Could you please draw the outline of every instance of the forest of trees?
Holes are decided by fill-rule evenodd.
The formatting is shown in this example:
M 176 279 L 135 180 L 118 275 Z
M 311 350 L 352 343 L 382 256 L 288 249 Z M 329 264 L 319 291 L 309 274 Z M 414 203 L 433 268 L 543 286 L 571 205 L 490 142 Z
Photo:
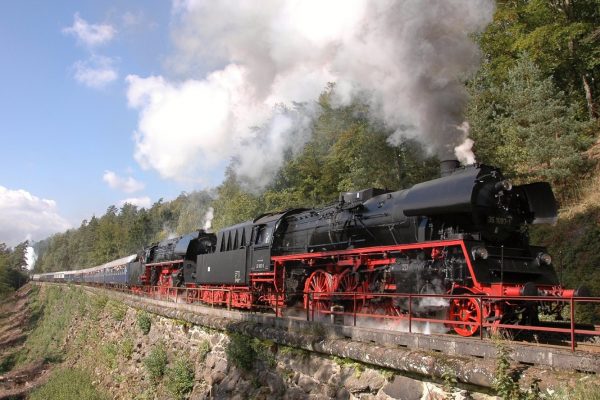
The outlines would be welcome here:
M 15 289 L 19 287 L 26 282 L 28 278 L 26 273 L 21 268 L 26 265 L 26 251 L 29 244 L 27 241 L 16 246 L 12 249 L 8 248 L 4 243 L 0 243 L 0 300 Z
M 478 74 L 466 82 L 471 97 L 466 113 L 479 162 L 500 166 L 506 174 L 518 181 L 549 180 L 552 184 L 563 207 L 577 201 L 583 182 L 597 170 L 589 149 L 597 143 L 599 130 L 600 54 L 600 9 L 598 0 L 511 0 L 499 2 L 493 23 L 477 39 L 483 52 L 483 62 Z M 214 190 L 183 193 L 175 200 L 168 202 L 159 201 L 147 210 L 128 204 L 120 208 L 110 206 L 104 215 L 83 221 L 79 228 L 60 233 L 34 245 L 39 256 L 36 272 L 93 266 L 123 256 L 139 252 L 144 246 L 172 235 L 186 233 L 202 227 L 209 208 L 214 208 L 213 228 L 217 229 L 254 217 L 263 212 L 296 207 L 313 207 L 334 201 L 340 192 L 370 187 L 398 189 L 438 176 L 438 161 L 417 142 L 409 139 L 393 147 L 386 140 L 390 132 L 370 119 L 368 105 L 358 103 L 342 108 L 333 107 L 330 101 L 335 85 L 325 88 L 318 102 L 321 112 L 312 127 L 312 138 L 300 153 L 294 156 L 290 153 L 275 180 L 259 194 L 236 174 L 234 160 L 227 171 L 224 182 Z

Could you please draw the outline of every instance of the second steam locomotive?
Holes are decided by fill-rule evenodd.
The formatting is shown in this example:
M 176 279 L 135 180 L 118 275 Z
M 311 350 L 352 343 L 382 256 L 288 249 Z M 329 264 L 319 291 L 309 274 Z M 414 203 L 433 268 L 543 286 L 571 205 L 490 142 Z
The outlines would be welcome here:
M 264 304 L 280 310 L 297 305 L 326 311 L 335 305 L 362 315 L 401 315 L 409 312 L 407 302 L 385 294 L 454 294 L 498 296 L 497 300 L 482 308 L 475 299 L 467 296 L 452 299 L 444 307 L 448 319 L 457 322 L 451 326 L 459 335 L 472 336 L 478 329 L 474 323 L 482 320 L 499 323 L 536 322 L 539 312 L 560 313 L 560 304 L 519 301 L 519 297 L 554 296 L 558 299 L 587 295 L 584 289 L 568 290 L 561 286 L 549 255 L 544 248 L 530 245 L 526 225 L 553 222 L 557 219 L 557 204 L 550 185 L 544 182 L 515 186 L 505 179 L 499 169 L 484 165 L 461 166 L 455 160 L 443 162 L 441 178 L 417 184 L 407 190 L 391 191 L 373 189 L 342 193 L 336 203 L 320 209 L 294 209 L 283 212 L 266 214 L 215 233 L 200 231 L 161 242 L 148 248 L 136 259 L 123 259 L 119 281 L 102 278 L 104 283 L 119 283 L 144 289 L 153 286 L 161 288 L 190 287 L 191 300 L 248 309 Z M 86 282 L 103 272 L 101 267 L 86 275 L 84 271 L 67 271 L 63 279 Z

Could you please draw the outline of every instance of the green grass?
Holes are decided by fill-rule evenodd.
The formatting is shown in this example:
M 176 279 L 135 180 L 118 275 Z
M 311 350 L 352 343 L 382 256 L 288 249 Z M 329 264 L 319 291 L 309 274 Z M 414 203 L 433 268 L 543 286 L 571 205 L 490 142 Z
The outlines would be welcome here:
M 97 296 L 93 296 L 91 299 L 91 303 L 89 307 L 90 315 L 92 320 L 97 321 L 101 316 L 108 302 L 108 297 L 105 295 L 101 295 Z
M 76 369 L 59 369 L 53 372 L 48 382 L 42 386 L 34 390 L 28 399 L 32 400 L 109 400 L 109 396 L 95 388 L 92 382 L 92 377 L 87 371 Z
M 308 358 L 310 354 L 310 352 L 304 349 L 288 346 L 281 345 L 278 348 L 279 353 L 283 355 L 289 355 L 299 359 L 300 358 Z
M 127 306 L 122 303 L 115 301 L 111 300 L 107 303 L 107 307 L 109 311 L 112 316 L 116 321 L 120 322 L 124 320 L 127 312 Z
M 548 398 L 551 400 L 600 400 L 600 385 L 593 383 L 586 382 L 580 381 L 573 387 L 564 388 L 558 391 L 553 395 Z
M 363 364 L 360 363 L 348 358 L 333 356 L 332 358 L 334 362 L 340 366 L 341 368 L 345 368 L 354 369 L 354 374 L 356 378 L 360 378 L 365 369 Z
M 134 351 L 134 344 L 133 340 L 129 337 L 126 337 L 121 343 L 120 354 L 126 359 L 131 359 L 132 356 Z
M 74 317 L 81 312 L 81 304 L 87 302 L 87 296 L 79 289 L 72 289 L 57 287 L 48 287 L 43 291 L 36 291 L 32 293 L 32 300 L 30 304 L 31 315 L 29 321 L 30 332 L 23 348 L 16 357 L 16 364 L 18 365 L 42 359 L 49 362 L 59 362 L 63 359 L 65 339 Z
M 0 360 L 0 374 L 3 374 L 10 371 L 14 366 L 16 363 L 16 353 L 12 353 L 5 356 L 1 359 Z
M 109 342 L 101 346 L 100 350 L 101 356 L 102 354 L 102 359 L 105 364 L 109 369 L 113 369 L 117 367 L 117 358 L 119 351 L 117 344 L 113 342 Z

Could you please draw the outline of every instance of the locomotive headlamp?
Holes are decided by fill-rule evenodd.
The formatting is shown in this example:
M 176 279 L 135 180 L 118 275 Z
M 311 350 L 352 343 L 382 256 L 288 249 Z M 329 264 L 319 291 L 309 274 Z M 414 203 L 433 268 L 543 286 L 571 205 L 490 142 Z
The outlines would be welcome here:
M 550 255 L 546 253 L 539 253 L 537 256 L 538 261 L 540 265 L 551 265 L 552 261 L 552 259 Z
M 488 250 L 486 248 L 482 247 L 476 247 L 472 249 L 472 255 L 474 259 L 482 259 L 484 260 L 488 258 L 489 254 Z
M 495 188 L 496 192 L 505 191 L 509 191 L 511 190 L 513 186 L 511 182 L 508 180 L 503 180 L 501 181 L 500 181 L 495 184 Z

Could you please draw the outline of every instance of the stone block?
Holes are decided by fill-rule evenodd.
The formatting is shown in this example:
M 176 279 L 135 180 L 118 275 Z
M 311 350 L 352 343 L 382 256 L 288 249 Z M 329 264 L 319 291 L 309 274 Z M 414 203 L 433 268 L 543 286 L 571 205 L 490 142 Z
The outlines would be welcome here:
M 392 382 L 388 382 L 382 389 L 382 392 L 393 399 L 410 400 L 420 400 L 423 396 L 423 383 L 407 377 L 397 375 Z
M 317 381 L 310 377 L 305 375 L 301 375 L 298 380 L 298 385 L 305 393 L 309 393 L 315 390 L 318 386 L 319 385 Z

